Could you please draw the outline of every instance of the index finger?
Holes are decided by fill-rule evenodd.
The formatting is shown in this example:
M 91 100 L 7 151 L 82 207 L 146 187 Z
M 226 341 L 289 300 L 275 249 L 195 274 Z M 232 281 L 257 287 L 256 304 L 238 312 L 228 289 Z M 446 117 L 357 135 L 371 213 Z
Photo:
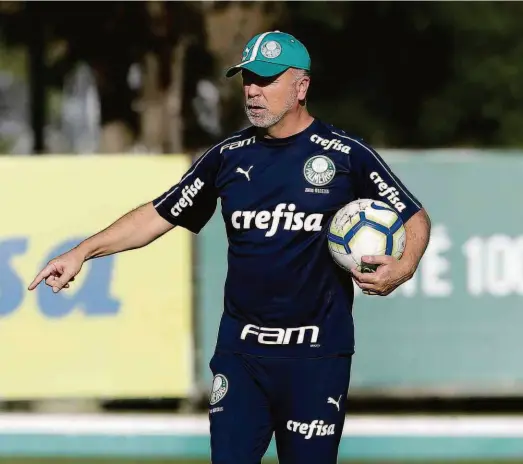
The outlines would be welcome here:
M 28 290 L 32 290 L 37 287 L 40 282 L 44 279 L 50 276 L 52 272 L 52 267 L 48 264 L 35 278 L 31 283 L 28 288 Z

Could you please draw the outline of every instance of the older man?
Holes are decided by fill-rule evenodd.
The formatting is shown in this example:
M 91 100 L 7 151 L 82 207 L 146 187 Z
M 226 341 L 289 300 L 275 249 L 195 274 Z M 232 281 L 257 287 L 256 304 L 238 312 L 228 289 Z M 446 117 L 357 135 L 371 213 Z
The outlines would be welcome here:
M 310 57 L 305 46 L 296 38 L 279 30 L 256 35 L 244 48 L 241 62 L 227 71 L 228 78 L 241 72 L 246 112 L 252 126 L 231 135 L 204 153 L 175 185 L 159 197 L 117 220 L 114 224 L 48 264 L 29 286 L 32 290 L 43 278 L 56 292 L 69 285 L 86 260 L 144 246 L 178 225 L 198 234 L 214 213 L 219 198 L 229 242 L 228 265 L 223 312 L 215 352 L 210 364 L 214 376 L 209 403 L 211 430 L 211 459 L 213 464 L 259 464 L 274 433 L 280 464 L 335 464 L 344 421 L 354 343 L 352 311 L 354 280 L 367 294 L 386 295 L 412 276 L 427 246 L 431 224 L 422 206 L 392 172 L 380 156 L 368 144 L 310 115 L 305 104 L 310 83 Z M 338 209 L 356 198 L 375 198 L 389 203 L 403 219 L 407 233 L 405 253 L 400 261 L 385 255 L 364 258 L 377 271 L 363 274 L 355 270 L 351 276 L 336 265 L 328 252 L 325 229 L 328 222 Z M 383 183 L 396 195 L 381 196 Z

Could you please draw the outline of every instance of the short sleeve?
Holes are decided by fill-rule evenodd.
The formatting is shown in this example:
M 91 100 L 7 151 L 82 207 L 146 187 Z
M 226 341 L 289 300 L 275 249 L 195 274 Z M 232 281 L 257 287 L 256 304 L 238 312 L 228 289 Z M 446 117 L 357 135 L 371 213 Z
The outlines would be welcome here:
M 152 202 L 158 213 L 171 224 L 185 228 L 194 233 L 198 233 L 210 219 L 214 213 L 219 195 L 215 185 L 215 181 L 221 162 L 221 155 L 219 150 L 211 149 L 195 161 L 189 169 L 178 182 Z
M 413 215 L 421 209 L 422 205 L 418 199 L 406 187 L 378 153 L 373 149 L 364 143 L 353 139 L 352 150 L 349 158 L 356 188 L 356 194 L 358 198 L 367 198 L 381 201 L 388 204 L 398 212 L 404 223 Z

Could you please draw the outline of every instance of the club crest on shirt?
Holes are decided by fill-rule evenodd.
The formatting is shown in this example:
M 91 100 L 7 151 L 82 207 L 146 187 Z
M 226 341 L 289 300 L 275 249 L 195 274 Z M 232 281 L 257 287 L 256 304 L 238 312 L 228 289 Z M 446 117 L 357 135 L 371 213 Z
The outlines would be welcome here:
M 229 382 L 227 378 L 222 374 L 216 374 L 213 379 L 212 388 L 209 401 L 211 406 L 217 403 L 227 394 Z
M 337 169 L 331 159 L 323 155 L 317 155 L 310 158 L 305 162 L 303 172 L 305 179 L 311 184 L 315 186 L 324 186 L 330 183 L 334 177 Z

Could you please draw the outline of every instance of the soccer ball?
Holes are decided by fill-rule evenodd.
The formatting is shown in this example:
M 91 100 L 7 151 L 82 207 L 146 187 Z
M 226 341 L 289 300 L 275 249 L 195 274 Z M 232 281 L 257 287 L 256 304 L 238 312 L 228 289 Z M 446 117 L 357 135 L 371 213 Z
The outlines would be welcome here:
M 335 262 L 341 267 L 346 270 L 356 269 L 361 272 L 373 272 L 378 266 L 362 263 L 360 257 L 372 255 L 390 255 L 400 260 L 404 250 L 406 236 L 403 222 L 396 211 L 383 202 L 370 199 L 360 199 L 351 202 L 339 210 L 331 220 L 328 230 L 328 244 L 330 252 Z

